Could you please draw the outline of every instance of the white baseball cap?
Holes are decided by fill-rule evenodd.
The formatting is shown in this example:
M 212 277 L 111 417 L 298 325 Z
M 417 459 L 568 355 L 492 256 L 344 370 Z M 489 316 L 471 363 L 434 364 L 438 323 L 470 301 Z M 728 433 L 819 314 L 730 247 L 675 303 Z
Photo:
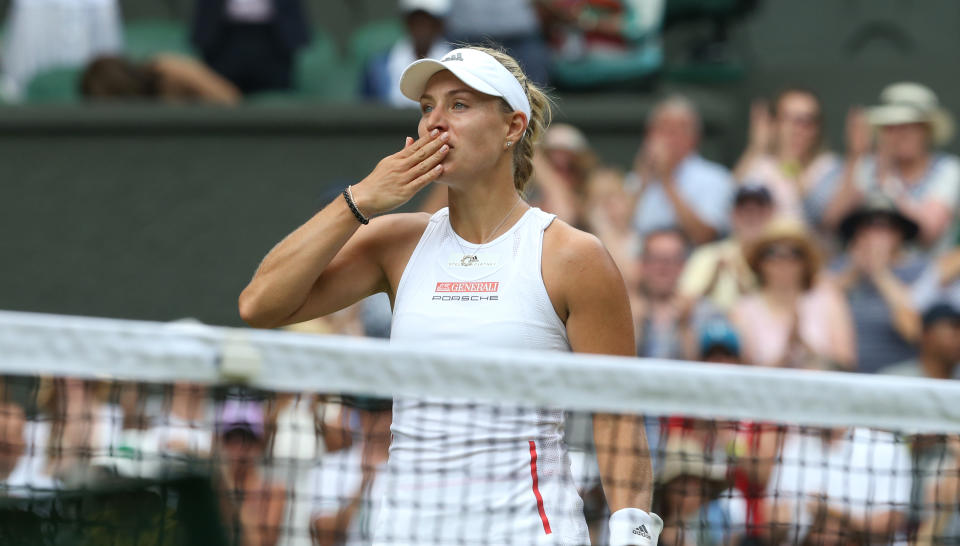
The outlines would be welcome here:
M 444 18 L 449 14 L 451 7 L 451 0 L 399 0 L 399 7 L 402 13 L 411 13 L 415 11 L 423 11 L 438 18 Z
M 410 64 L 404 71 L 400 80 L 400 88 L 403 95 L 415 101 L 419 101 L 430 78 L 439 71 L 448 70 L 464 83 L 478 92 L 503 98 L 514 110 L 524 113 L 528 122 L 531 117 L 531 108 L 526 93 L 518 80 L 498 61 L 492 56 L 479 50 L 468 48 L 460 48 L 452 51 L 441 59 L 421 59 Z

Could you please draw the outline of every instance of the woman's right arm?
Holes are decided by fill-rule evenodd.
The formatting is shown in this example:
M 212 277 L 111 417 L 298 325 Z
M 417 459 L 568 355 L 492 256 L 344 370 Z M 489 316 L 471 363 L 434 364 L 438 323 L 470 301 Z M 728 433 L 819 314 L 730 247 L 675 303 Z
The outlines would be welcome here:
M 409 215 L 398 215 L 379 218 L 362 227 L 341 195 L 275 246 L 265 257 L 251 281 L 239 297 L 239 310 L 242 319 L 253 327 L 271 328 L 325 315 L 343 308 L 364 297 L 388 289 L 383 267 L 384 257 L 411 224 Z M 353 195 L 360 210 L 370 216 L 390 211 L 405 203 L 418 191 L 439 177 L 442 172 L 441 162 L 447 151 L 446 138 L 436 132 L 414 143 L 409 137 L 403 150 L 381 160 L 370 175 L 353 187 Z

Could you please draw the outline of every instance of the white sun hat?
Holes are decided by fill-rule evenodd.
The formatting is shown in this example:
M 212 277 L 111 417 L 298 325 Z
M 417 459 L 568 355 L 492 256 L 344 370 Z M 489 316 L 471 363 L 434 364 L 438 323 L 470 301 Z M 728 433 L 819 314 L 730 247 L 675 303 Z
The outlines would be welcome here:
M 868 112 L 868 117 L 871 123 L 876 126 L 897 125 L 911 123 L 926 123 L 930 125 L 934 144 L 943 145 L 951 140 L 954 130 L 954 121 L 952 115 L 945 109 L 940 106 L 938 99 L 932 90 L 920 84 L 911 82 L 902 82 L 889 85 L 882 92 L 880 96 L 880 105 L 870 108 Z
M 478 92 L 502 98 L 516 111 L 524 113 L 528 122 L 531 117 L 531 108 L 526 93 L 518 80 L 502 64 L 489 54 L 470 48 L 460 48 L 452 51 L 441 59 L 421 59 L 410 64 L 404 71 L 400 80 L 400 89 L 404 96 L 419 102 L 429 80 L 434 74 L 447 69 L 465 84 Z

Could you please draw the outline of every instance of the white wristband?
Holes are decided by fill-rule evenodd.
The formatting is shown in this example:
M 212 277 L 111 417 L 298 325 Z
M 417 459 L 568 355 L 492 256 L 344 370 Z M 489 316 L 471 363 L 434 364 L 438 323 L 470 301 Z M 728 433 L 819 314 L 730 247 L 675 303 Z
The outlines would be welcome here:
M 613 513 L 609 520 L 610 539 L 609 546 L 656 546 L 664 524 L 658 515 L 634 508 L 624 508 Z

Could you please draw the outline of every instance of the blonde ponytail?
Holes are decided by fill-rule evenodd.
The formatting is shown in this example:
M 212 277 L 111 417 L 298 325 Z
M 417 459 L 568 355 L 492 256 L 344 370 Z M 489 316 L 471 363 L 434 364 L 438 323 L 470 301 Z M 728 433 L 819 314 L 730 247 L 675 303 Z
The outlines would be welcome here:
M 527 77 L 515 59 L 501 50 L 485 47 L 470 46 L 471 48 L 489 54 L 504 66 L 518 81 L 526 93 L 531 109 L 531 117 L 528 121 L 526 132 L 513 149 L 514 161 L 514 185 L 517 191 L 522 194 L 533 173 L 533 158 L 536 146 L 543 136 L 550 123 L 552 115 L 551 101 L 548 95 Z M 514 110 L 503 100 L 504 105 L 509 113 Z

